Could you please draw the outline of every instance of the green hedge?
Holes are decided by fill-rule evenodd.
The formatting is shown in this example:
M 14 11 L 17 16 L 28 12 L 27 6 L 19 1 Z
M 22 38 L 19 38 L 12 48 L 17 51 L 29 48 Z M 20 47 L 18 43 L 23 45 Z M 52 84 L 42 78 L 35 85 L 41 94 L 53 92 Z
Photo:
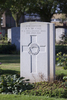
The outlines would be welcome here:
M 63 55 L 64 53 L 67 54 L 67 45 L 56 45 L 55 48 L 55 54 L 59 53 L 57 52 L 62 52 Z
M 0 45 L 0 54 L 12 54 L 16 53 L 16 47 L 13 43 L 12 45 Z

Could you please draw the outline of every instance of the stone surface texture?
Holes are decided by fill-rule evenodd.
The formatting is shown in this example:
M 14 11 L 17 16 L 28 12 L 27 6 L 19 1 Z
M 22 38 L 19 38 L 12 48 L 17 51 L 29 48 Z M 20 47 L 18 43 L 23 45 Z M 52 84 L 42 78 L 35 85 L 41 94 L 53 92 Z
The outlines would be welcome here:
M 40 22 L 27 22 L 25 23 L 21 23 L 20 28 L 20 74 L 21 78 L 22 76 L 26 78 L 26 79 L 30 79 L 30 82 L 48 81 L 53 81 L 55 77 L 55 29 L 54 24 L 50 23 Z

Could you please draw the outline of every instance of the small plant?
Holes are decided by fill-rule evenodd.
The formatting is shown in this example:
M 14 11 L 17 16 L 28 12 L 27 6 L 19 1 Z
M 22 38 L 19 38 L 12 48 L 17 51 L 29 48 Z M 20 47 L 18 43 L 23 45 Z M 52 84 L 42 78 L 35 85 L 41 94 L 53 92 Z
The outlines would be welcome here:
M 58 52 L 60 53 L 57 53 L 56 62 L 57 62 L 57 66 L 62 66 L 63 64 L 62 59 L 62 55 L 61 57 L 62 52 Z
M 67 89 L 67 76 L 64 76 L 63 79 L 65 82 L 65 86 Z
M 59 52 L 57 55 L 56 62 L 57 62 L 57 66 L 63 66 L 64 69 L 67 69 L 67 54 L 60 55 L 63 53 Z
M 63 97 L 67 98 L 67 76 L 64 76 L 63 79 L 65 82 L 63 84 L 65 85 L 65 89 L 64 92 Z
M 24 77 L 17 78 L 16 75 L 11 75 L 13 76 L 9 75 L 7 76 L 1 76 L 0 79 L 0 93 L 9 93 L 16 94 L 20 93 L 25 90 L 29 88 L 27 87 L 30 87 L 31 86 L 28 79 L 26 80 L 25 81 Z

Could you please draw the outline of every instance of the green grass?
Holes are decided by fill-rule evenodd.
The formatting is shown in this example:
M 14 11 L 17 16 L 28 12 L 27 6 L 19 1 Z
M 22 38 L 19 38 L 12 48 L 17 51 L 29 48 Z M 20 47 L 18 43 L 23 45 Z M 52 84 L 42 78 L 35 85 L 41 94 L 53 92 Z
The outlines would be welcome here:
M 19 63 L 15 64 L 17 63 L 11 63 L 9 64 L 8 63 L 0 65 L 0 67 L 2 71 L 1 72 L 1 76 L 3 74 L 7 75 L 11 74 L 11 75 L 15 74 L 19 74 L 20 76 L 20 64 Z
M 0 94 L 0 100 L 67 100 L 63 98 L 51 98 L 44 96 L 33 96 L 25 95 L 27 96 L 23 95 L 6 95 L 2 94 L 4 95 Z
M 63 80 L 63 76 L 67 76 L 67 70 L 63 69 L 63 67 L 59 66 L 57 67 L 56 65 L 55 72 L 55 76 L 57 80 L 61 80 L 62 81 Z
M 3 63 L 20 63 L 20 55 L 0 55 L 0 62 Z
M 15 74 L 19 74 L 20 76 L 20 55 L 0 55 L 0 61 L 2 64 L 1 63 L 0 67 L 2 70 L 0 74 L 2 75 L 3 74 L 7 75 L 11 74 L 11 75 Z
M 57 67 L 56 65 L 56 75 L 59 75 L 64 74 L 66 77 L 67 73 L 67 70 L 64 70 L 63 67 L 59 66 Z

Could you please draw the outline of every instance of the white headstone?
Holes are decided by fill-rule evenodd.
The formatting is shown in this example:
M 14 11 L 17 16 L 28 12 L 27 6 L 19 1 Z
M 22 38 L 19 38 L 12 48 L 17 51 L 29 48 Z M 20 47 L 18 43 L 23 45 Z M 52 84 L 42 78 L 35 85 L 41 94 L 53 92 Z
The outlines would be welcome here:
M 12 42 L 11 41 L 11 29 L 8 29 L 7 31 L 8 37 L 8 41 Z
M 14 27 L 12 28 L 11 29 L 11 43 L 16 45 L 17 50 L 20 50 L 20 27 Z
M 62 36 L 65 35 L 65 29 L 63 28 L 56 28 L 56 43 L 60 43 L 58 42 L 63 41 Z
M 21 40 L 20 45 L 20 76 L 22 76 L 26 78 L 26 79 L 30 79 L 30 82 L 48 81 L 51 80 L 49 81 L 53 81 L 55 76 L 55 33 L 54 24 L 50 23 L 40 22 L 28 22 L 26 23 L 21 23 L 20 28 L 20 42 Z

